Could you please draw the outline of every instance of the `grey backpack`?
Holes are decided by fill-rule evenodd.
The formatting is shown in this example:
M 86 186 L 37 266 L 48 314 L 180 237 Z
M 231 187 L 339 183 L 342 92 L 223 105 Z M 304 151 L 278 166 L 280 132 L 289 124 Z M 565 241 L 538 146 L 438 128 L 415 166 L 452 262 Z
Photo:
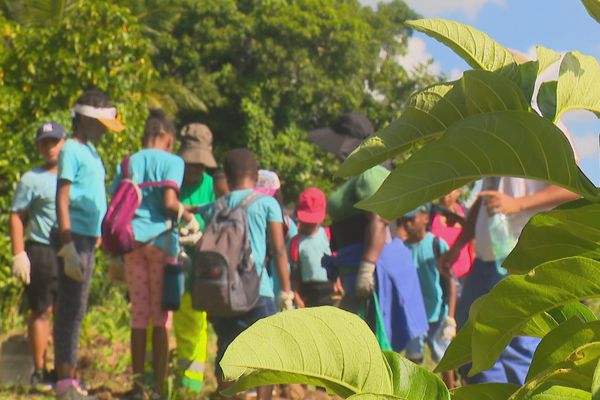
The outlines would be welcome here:
M 209 316 L 222 317 L 233 317 L 247 312 L 253 308 L 257 302 L 259 297 L 260 277 L 256 269 L 252 255 L 247 214 L 247 207 L 264 195 L 252 191 L 237 207 L 229 208 L 225 198 L 218 199 L 214 206 L 214 213 L 212 218 L 206 226 L 202 237 L 196 246 L 195 259 L 192 269 L 191 284 L 192 307 L 197 310 L 202 310 L 207 312 Z

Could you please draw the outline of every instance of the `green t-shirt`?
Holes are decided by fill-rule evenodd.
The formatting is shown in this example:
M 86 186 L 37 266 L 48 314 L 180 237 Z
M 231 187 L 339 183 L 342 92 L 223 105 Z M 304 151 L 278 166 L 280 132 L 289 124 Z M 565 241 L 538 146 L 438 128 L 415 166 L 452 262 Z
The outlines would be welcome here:
M 333 221 L 340 221 L 352 216 L 361 211 L 353 206 L 358 202 L 367 199 L 375 193 L 389 174 L 388 170 L 381 166 L 375 166 L 362 173 L 361 175 L 351 178 L 343 184 L 332 194 L 328 197 L 328 209 Z
M 216 198 L 214 191 L 213 178 L 205 172 L 199 186 L 185 186 L 181 188 L 180 199 L 182 204 L 187 205 L 202 206 L 213 202 Z M 192 246 L 186 246 L 185 250 L 193 264 L 195 256 L 195 248 Z M 206 223 L 200 214 L 196 212 L 195 217 L 198 221 L 202 230 L 204 230 Z M 191 269 L 186 279 L 186 290 L 188 293 L 191 289 Z

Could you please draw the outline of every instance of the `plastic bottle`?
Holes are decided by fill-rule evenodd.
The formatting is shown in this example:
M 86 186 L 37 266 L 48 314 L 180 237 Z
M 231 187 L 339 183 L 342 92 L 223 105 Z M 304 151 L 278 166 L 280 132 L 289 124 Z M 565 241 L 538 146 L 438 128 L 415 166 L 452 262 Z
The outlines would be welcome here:
M 492 250 L 497 261 L 503 261 L 513 249 L 517 242 L 517 240 L 510 229 L 509 222 L 505 214 L 500 213 L 496 213 L 490 217 L 489 230 Z

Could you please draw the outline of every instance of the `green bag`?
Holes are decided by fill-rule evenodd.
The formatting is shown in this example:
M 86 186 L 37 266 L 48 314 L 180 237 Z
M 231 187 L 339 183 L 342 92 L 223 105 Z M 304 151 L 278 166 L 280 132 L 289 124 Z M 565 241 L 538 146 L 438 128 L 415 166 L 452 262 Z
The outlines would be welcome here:
M 375 327 L 374 332 L 378 342 L 381 350 L 392 350 L 387 333 L 385 327 L 381 310 L 378 299 L 378 297 L 374 291 L 370 300 L 373 300 L 374 322 Z M 369 323 L 369 319 L 367 314 L 368 310 L 367 309 L 368 299 L 360 303 L 361 305 L 358 311 L 358 316 L 360 317 L 368 323 Z

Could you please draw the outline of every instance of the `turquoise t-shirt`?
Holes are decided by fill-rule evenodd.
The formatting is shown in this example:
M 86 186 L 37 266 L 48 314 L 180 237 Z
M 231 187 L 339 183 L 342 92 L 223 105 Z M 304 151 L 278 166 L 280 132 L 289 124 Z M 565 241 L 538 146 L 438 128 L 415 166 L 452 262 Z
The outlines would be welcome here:
M 170 228 L 172 219 L 164 208 L 164 187 L 156 187 L 154 188 L 143 188 L 142 193 L 142 201 L 135 213 L 132 226 L 136 241 L 147 242 L 157 238 L 153 244 L 174 256 L 178 253 L 176 244 L 178 240 L 177 234 L 171 236 L 170 246 L 166 237 L 158 237 Z M 132 180 L 136 183 L 163 181 L 172 181 L 180 188 L 183 179 L 184 167 L 184 161 L 178 156 L 159 149 L 144 149 L 137 152 L 130 157 L 130 171 Z M 121 164 L 117 167 L 117 172 L 110 189 L 111 194 L 115 192 L 122 178 Z M 173 232 L 177 232 L 177 228 Z
M 81 143 L 73 139 L 68 139 L 61 150 L 58 161 L 58 178 L 71 182 L 69 211 L 71 222 L 71 231 L 77 234 L 99 238 L 101 223 L 107 208 L 105 186 L 105 170 L 101 159 L 94 146 L 91 142 Z
M 417 243 L 411 243 L 405 242 L 406 246 L 411 250 L 413 261 L 417 270 L 424 302 L 429 323 L 435 323 L 445 316 L 446 310 L 443 300 L 443 294 L 441 284 L 441 280 L 434 251 L 434 235 L 428 232 L 424 239 Z M 439 239 L 440 245 L 440 255 L 448 251 L 448 245 L 443 239 Z
M 280 206 L 276 200 L 269 196 L 263 196 L 250 205 L 247 209 L 250 238 L 250 243 L 256 268 L 261 278 L 260 288 L 259 292 L 261 296 L 274 297 L 274 293 L 271 281 L 268 273 L 263 268 L 264 261 L 267 253 L 268 222 L 276 222 L 283 223 L 283 217 Z M 243 199 L 251 193 L 253 189 L 248 189 L 244 190 L 235 190 L 225 196 L 229 208 L 235 207 L 241 203 Z M 209 222 L 212 217 L 214 202 L 198 209 L 204 219 Z
M 288 250 L 292 238 L 298 234 L 298 229 L 294 220 L 288 216 L 284 216 L 284 223 L 288 226 L 288 230 L 286 240 L 286 247 Z M 280 291 L 280 281 L 276 266 L 274 260 L 271 260 L 269 265 L 271 273 L 271 280 L 273 288 L 274 293 L 278 294 Z M 290 266 L 288 263 L 288 271 L 290 270 Z
M 300 271 L 302 282 L 328 282 L 326 269 L 322 267 L 321 260 L 324 255 L 331 255 L 330 244 L 324 228 L 320 227 L 316 233 L 312 235 L 306 235 L 300 234 L 298 249 L 298 265 L 296 266 Z
M 10 208 L 11 212 L 19 212 L 26 211 L 28 219 L 25 229 L 25 239 L 45 244 L 49 244 L 50 232 L 52 228 L 56 226 L 57 220 L 55 203 L 57 183 L 57 175 L 39 167 L 31 170 L 25 173 L 17 185 Z

